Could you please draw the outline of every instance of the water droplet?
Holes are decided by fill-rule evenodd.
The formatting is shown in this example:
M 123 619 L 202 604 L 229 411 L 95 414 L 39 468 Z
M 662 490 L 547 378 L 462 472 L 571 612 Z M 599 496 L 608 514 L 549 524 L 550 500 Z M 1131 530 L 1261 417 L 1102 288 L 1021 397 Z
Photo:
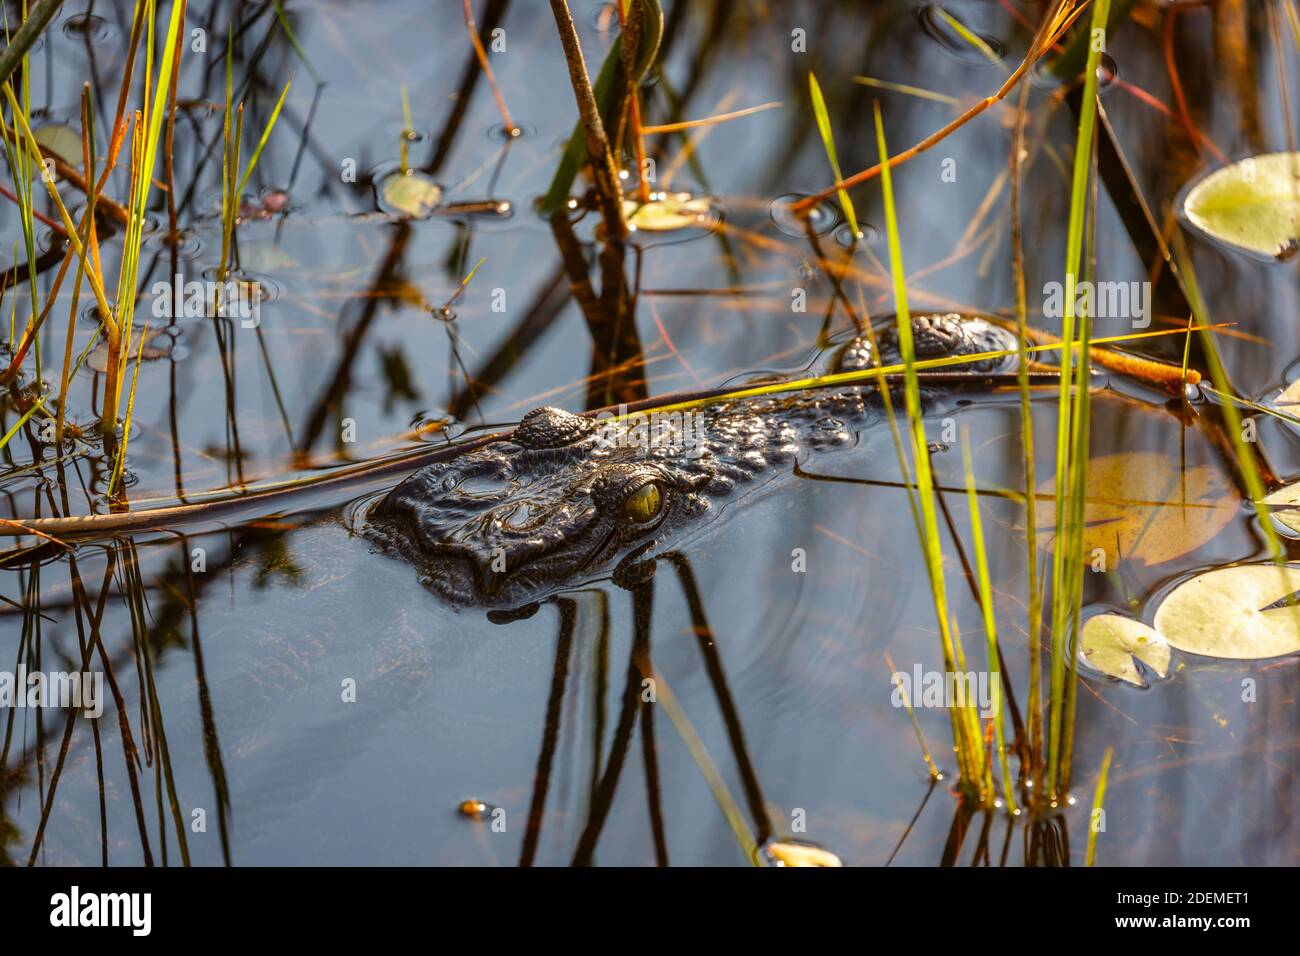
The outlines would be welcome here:
M 1119 76 L 1118 64 L 1108 53 L 1102 53 L 1097 69 L 1098 75 L 1098 87 L 1099 93 L 1106 93 L 1117 84 Z
M 1039 60 L 1031 69 L 1030 74 L 1031 83 L 1037 88 L 1047 91 L 1058 90 L 1070 77 L 1062 77 L 1055 69 L 1058 58 L 1048 59 L 1044 58 Z M 1099 93 L 1107 93 L 1116 85 L 1119 74 L 1117 62 L 1108 54 L 1102 52 L 1097 69 Z

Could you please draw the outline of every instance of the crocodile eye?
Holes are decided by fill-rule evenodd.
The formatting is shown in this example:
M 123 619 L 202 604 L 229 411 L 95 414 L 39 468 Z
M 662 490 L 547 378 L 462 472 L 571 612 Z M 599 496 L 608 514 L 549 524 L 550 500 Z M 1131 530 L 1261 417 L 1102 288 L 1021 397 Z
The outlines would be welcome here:
M 635 524 L 646 524 L 658 517 L 663 507 L 664 498 L 659 483 L 650 480 L 628 495 L 624 502 L 625 515 Z

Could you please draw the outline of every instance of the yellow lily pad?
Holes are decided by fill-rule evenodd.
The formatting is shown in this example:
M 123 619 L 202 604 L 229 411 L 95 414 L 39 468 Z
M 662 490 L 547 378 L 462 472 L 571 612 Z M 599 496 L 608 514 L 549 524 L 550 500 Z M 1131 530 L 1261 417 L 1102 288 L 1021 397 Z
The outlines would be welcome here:
M 1300 378 L 1286 386 L 1274 401 L 1274 405 L 1283 411 L 1293 415 L 1300 415 Z
M 1162 678 L 1167 675 L 1171 656 L 1170 647 L 1154 629 L 1134 619 L 1114 614 L 1101 614 L 1088 619 L 1082 628 L 1080 650 L 1084 663 L 1092 669 L 1139 687 L 1147 686 L 1136 665 L 1135 659 L 1147 664 Z
M 1266 659 L 1300 652 L 1300 603 L 1289 605 L 1279 603 L 1300 590 L 1300 565 L 1279 566 L 1271 562 L 1219 568 L 1196 576 L 1176 587 L 1163 601 L 1155 614 L 1154 627 L 1161 637 L 1175 648 L 1204 656 L 1232 659 Z
M 61 124 L 49 124 L 36 129 L 32 134 L 47 155 L 53 153 L 70 166 L 79 168 L 82 164 L 83 152 L 82 138 L 78 131 L 69 126 Z M 39 165 L 34 172 L 39 174 L 40 170 Z
M 1250 157 L 1211 173 L 1191 189 L 1184 200 L 1184 211 L 1189 221 L 1208 236 L 1233 246 L 1276 259 L 1288 259 L 1300 246 L 1300 152 L 1277 152 Z
M 141 348 L 137 340 L 130 348 L 128 361 L 134 364 L 138 350 L 140 360 L 144 362 L 154 361 L 171 356 L 173 348 L 173 341 L 170 335 L 162 331 L 153 333 Z M 108 369 L 110 357 L 108 342 L 100 341 L 90 352 L 86 363 L 94 372 L 103 373 Z
M 651 202 L 641 205 L 632 200 L 624 200 L 623 211 L 630 229 L 648 232 L 667 232 L 709 225 L 712 210 L 708 198 L 696 198 L 687 192 L 657 194 Z
M 430 216 L 441 203 L 443 192 L 440 186 L 428 177 L 418 172 L 411 171 L 404 174 L 400 172 L 394 173 L 382 181 L 381 194 L 384 205 L 391 211 L 410 218 L 422 219 Z
M 780 867 L 843 867 L 842 861 L 836 855 L 812 843 L 788 841 L 770 841 L 760 849 L 770 865 Z
M 1261 499 L 1261 503 L 1270 506 L 1271 513 L 1274 519 L 1292 531 L 1300 534 L 1300 481 L 1277 490 Z

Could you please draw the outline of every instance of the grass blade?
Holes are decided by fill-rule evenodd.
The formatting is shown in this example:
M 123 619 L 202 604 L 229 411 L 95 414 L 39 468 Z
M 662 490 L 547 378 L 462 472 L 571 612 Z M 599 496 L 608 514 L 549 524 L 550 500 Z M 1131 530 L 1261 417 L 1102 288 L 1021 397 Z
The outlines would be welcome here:
M 813 72 L 809 71 L 808 77 L 813 111 L 821 138 L 828 158 L 831 169 L 836 181 L 842 179 L 833 133 L 827 108 L 820 86 Z M 846 189 L 839 189 L 837 195 L 839 202 L 855 238 L 862 236 L 851 199 Z
M 1090 867 L 1094 866 L 1097 838 L 1099 832 L 1098 819 L 1098 813 L 1104 813 L 1103 806 L 1109 771 L 1114 751 L 1113 746 L 1106 749 L 1100 767 L 1099 774 L 1090 821 L 1085 861 L 1085 866 Z
M 44 0 L 28 12 L 28 19 L 13 36 L 0 58 L 0 83 L 4 83 L 18 67 L 29 50 L 39 38 L 50 21 L 62 6 L 63 0 Z

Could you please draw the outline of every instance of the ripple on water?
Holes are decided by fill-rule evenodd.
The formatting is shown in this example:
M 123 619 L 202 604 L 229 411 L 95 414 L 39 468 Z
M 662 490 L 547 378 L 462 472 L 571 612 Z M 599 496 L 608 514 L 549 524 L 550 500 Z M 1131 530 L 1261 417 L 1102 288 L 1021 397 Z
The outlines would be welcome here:
M 941 4 L 928 3 L 918 8 L 917 14 L 921 29 L 943 49 L 955 58 L 972 65 L 989 66 L 1000 64 L 1006 57 L 1006 46 L 1002 41 L 981 29 L 978 22 L 983 13 L 984 4 L 956 3 Z M 948 18 L 967 30 L 986 45 L 993 58 L 964 37 Z
M 102 17 L 89 13 L 73 15 L 65 20 L 60 29 L 65 36 L 81 41 L 98 42 L 103 42 L 112 38 L 115 33 L 114 27 Z
M 830 232 L 840 224 L 841 220 L 836 206 L 828 200 L 822 200 L 815 204 L 805 213 L 796 212 L 793 208 L 794 204 L 806 198 L 809 194 L 797 193 L 789 193 L 776 198 L 769 204 L 769 217 L 778 230 L 793 237 L 806 238 L 809 228 L 817 235 L 824 235 Z

